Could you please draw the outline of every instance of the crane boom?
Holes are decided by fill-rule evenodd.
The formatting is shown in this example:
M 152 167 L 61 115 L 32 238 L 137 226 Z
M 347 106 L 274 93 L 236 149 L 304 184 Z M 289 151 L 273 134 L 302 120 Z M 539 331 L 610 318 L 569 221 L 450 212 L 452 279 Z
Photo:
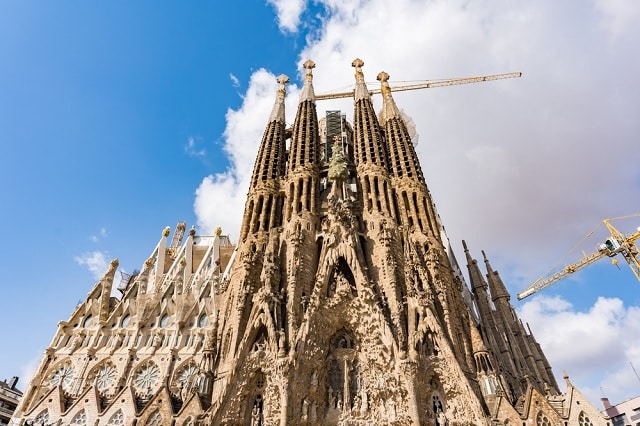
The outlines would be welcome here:
M 509 73 L 481 76 L 462 78 L 426 81 L 419 83 L 405 85 L 391 86 L 391 90 L 395 92 L 448 86 L 483 82 L 511 78 L 522 77 L 522 72 L 513 72 Z M 353 97 L 354 91 L 352 90 L 347 92 L 327 93 L 314 96 L 316 100 L 323 100 L 344 98 Z M 381 93 L 381 89 L 372 89 L 368 91 L 371 95 Z
M 640 251 L 634 242 L 640 238 L 640 227 L 634 234 L 626 235 L 618 230 L 610 223 L 612 219 L 606 219 L 602 221 L 610 233 L 610 237 L 602 244 L 596 252 L 586 255 L 581 259 L 574 263 L 567 265 L 561 270 L 548 277 L 543 277 L 537 280 L 529 287 L 524 291 L 516 295 L 519 301 L 549 286 L 588 265 L 606 256 L 611 257 L 621 254 L 638 280 L 640 282 Z M 624 217 L 640 216 L 640 213 Z M 617 265 L 617 260 L 613 258 L 612 262 Z
M 560 271 L 547 278 L 541 278 L 536 281 L 527 289 L 517 295 L 518 300 L 521 300 L 547 287 L 573 273 L 585 266 L 586 266 L 600 259 L 606 255 L 604 252 L 599 251 L 585 256 L 577 262 L 566 266 Z

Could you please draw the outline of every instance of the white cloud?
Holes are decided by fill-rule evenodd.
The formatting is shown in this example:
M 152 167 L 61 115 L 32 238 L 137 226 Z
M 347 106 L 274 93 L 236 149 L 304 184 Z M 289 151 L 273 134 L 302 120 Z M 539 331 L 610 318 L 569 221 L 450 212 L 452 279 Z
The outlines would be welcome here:
M 86 266 L 92 274 L 95 279 L 100 279 L 106 270 L 110 260 L 107 260 L 107 255 L 105 252 L 97 251 L 90 252 L 84 253 L 82 255 L 74 257 L 74 259 L 78 264 L 82 266 Z
M 24 363 L 20 367 L 20 374 L 19 378 L 18 389 L 22 389 L 26 394 L 26 386 L 31 380 L 42 358 L 42 353 L 38 353 Z
M 589 384 L 581 390 L 594 402 L 598 402 L 602 392 L 613 402 L 620 402 L 631 396 L 628 392 L 637 385 L 630 363 L 640 366 L 640 343 L 636 338 L 640 333 L 640 307 L 625 307 L 621 299 L 600 297 L 588 311 L 579 311 L 574 309 L 571 303 L 559 297 L 536 296 L 522 306 L 519 312 L 520 317 L 531 325 L 534 335 L 541 345 L 552 366 L 555 370 L 556 377 L 561 378 L 563 370 L 567 372 L 574 383 L 579 382 Z
M 233 74 L 231 73 L 230 72 L 229 76 L 232 83 L 233 87 L 239 87 L 240 83 L 239 79 Z
M 306 0 L 267 0 L 267 2 L 273 6 L 276 12 L 279 28 L 283 31 L 294 33 L 296 32 L 300 21 L 300 17 L 305 8 Z
M 204 157 L 206 154 L 206 149 L 201 147 L 202 143 L 201 138 L 196 138 L 192 136 L 187 138 L 187 143 L 184 148 L 185 153 L 192 157 Z
M 230 234 L 234 242 L 240 227 L 244 205 L 255 158 L 262 135 L 275 101 L 276 87 L 276 76 L 265 70 L 259 70 L 251 77 L 248 90 L 244 97 L 243 104 L 239 110 L 229 110 L 226 117 L 227 125 L 224 136 L 226 141 L 224 149 L 230 160 L 230 168 L 224 172 L 205 177 L 196 191 L 194 210 L 197 216 L 198 225 L 204 233 L 212 233 L 217 226 L 221 226 L 224 234 Z M 291 84 L 288 88 L 291 95 L 287 104 L 295 102 L 296 86 Z
M 601 14 L 600 20 L 601 24 L 609 33 L 611 38 L 616 41 L 627 32 L 633 30 L 633 26 L 636 25 L 640 16 L 640 3 L 633 0 L 595 0 L 596 7 Z
M 638 3 L 621 0 L 613 2 L 497 1 L 435 0 L 426 2 L 373 0 L 319 1 L 329 12 L 300 55 L 299 63 L 310 58 L 315 62 L 314 83 L 316 94 L 353 87 L 352 59 L 363 58 L 366 81 L 373 81 L 380 70 L 389 72 L 392 85 L 410 81 L 523 71 L 523 78 L 394 94 L 398 104 L 414 121 L 421 139 L 417 148 L 425 176 L 455 251 L 459 253 L 461 240 L 486 251 L 513 293 L 521 290 L 551 266 L 602 219 L 636 212 L 640 183 L 640 152 L 637 148 L 640 123 L 635 116 L 640 108 L 640 58 L 636 53 L 640 30 Z M 526 303 L 522 309 L 555 368 L 566 369 L 574 379 L 586 384 L 585 394 L 597 399 L 602 385 L 613 400 L 630 396 L 629 360 L 638 360 L 640 349 L 627 341 L 629 336 L 638 336 L 638 307 L 624 305 L 618 299 L 601 299 L 585 312 L 575 311 L 566 301 L 539 299 Z M 232 164 L 226 172 L 206 177 L 197 190 L 195 208 L 199 225 L 210 232 L 219 224 L 237 235 L 249 179 L 262 132 L 275 98 L 277 71 L 258 70 L 252 78 L 241 109 L 228 112 L 225 150 Z M 292 31 L 299 23 L 301 2 L 274 2 L 281 27 Z M 340 109 L 352 115 L 351 100 L 318 102 L 318 111 Z M 288 118 L 295 112 L 295 95 L 288 99 Z M 598 368 L 602 375 L 595 379 L 587 374 L 589 369 Z M 595 244 L 583 248 L 592 252 Z
M 107 237 L 107 231 L 103 226 L 97 234 L 92 235 L 89 237 L 92 242 L 98 242 L 102 239 Z

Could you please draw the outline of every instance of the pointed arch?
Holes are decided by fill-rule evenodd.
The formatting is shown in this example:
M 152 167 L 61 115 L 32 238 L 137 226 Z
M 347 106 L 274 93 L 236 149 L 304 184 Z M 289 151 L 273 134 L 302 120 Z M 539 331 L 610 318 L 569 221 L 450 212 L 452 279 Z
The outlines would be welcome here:
M 107 426 L 123 426 L 124 424 L 124 415 L 121 409 L 118 409 L 109 419 Z
M 536 420 L 536 426 L 552 426 L 551 422 L 547 416 L 541 411 L 537 413 Z
M 143 423 L 147 426 L 162 426 L 163 424 L 163 417 L 159 409 L 156 409 L 147 419 L 147 421 Z
M 353 296 L 357 296 L 357 290 L 354 275 L 349 265 L 343 256 L 339 256 L 331 272 L 327 289 L 327 297 L 332 297 L 335 293 L 350 292 Z
M 264 414 L 266 410 L 265 391 L 267 387 L 267 376 L 260 368 L 254 371 L 249 380 L 248 391 L 245 401 L 249 403 L 248 408 L 244 414 L 244 423 L 254 425 L 264 425 Z
M 256 330 L 253 337 L 250 351 L 255 352 L 262 351 L 267 349 L 269 345 L 269 334 L 266 326 L 262 322 Z
M 592 422 L 588 416 L 584 411 L 580 411 L 578 418 L 579 426 L 594 426 L 593 422 Z
M 61 386 L 65 391 L 69 391 L 76 375 L 72 362 L 70 358 L 65 358 L 53 366 L 46 375 L 48 383 L 47 384 L 50 388 L 52 387 Z
M 329 341 L 330 346 L 325 364 L 325 368 L 327 372 L 325 380 L 325 390 L 329 404 L 329 411 L 335 414 L 345 407 L 351 408 L 355 402 L 355 397 L 359 394 L 361 373 L 358 358 L 358 353 L 356 349 L 358 345 L 354 337 L 354 333 L 344 327 L 335 332 Z
M 441 425 L 438 419 L 443 415 L 440 413 L 445 413 L 447 409 L 446 403 L 442 395 L 439 390 L 432 391 L 430 402 L 430 408 L 433 416 L 433 420 L 436 426 L 447 426 L 445 425 Z M 431 387 L 437 389 L 441 389 L 441 385 L 437 380 L 432 380 Z
M 92 368 L 86 378 L 85 386 L 95 386 L 99 393 L 103 395 L 112 393 L 116 384 L 119 373 L 117 368 L 111 359 L 107 359 L 99 363 Z
M 171 381 L 173 390 L 176 391 L 180 390 L 187 392 L 195 386 L 197 385 L 198 379 L 200 376 L 200 370 L 194 359 L 190 358 L 181 363 L 178 367 L 174 369 L 173 380 Z
M 133 386 L 140 395 L 149 395 L 161 384 L 161 373 L 160 369 L 156 363 L 150 359 L 147 359 L 139 364 L 133 375 Z
M 82 409 L 73 417 L 70 423 L 70 426 L 85 426 L 87 423 L 87 417 L 85 409 Z
M 34 422 L 36 424 L 47 424 L 49 423 L 50 415 L 48 409 L 45 409 L 42 411 L 35 417 Z

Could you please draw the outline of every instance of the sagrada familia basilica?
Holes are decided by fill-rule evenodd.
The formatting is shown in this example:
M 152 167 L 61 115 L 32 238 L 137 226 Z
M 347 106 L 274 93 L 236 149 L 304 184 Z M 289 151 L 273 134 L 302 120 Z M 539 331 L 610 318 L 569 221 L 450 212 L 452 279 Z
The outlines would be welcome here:
M 465 245 L 468 285 L 452 252 L 420 166 L 405 120 L 393 99 L 386 72 L 378 73 L 384 105 L 377 115 L 363 75 L 363 62 L 356 58 L 353 123 L 337 110 L 318 118 L 311 61 L 305 62 L 304 82 L 293 126 L 285 124 L 285 76 L 279 76 L 277 95 L 258 150 L 238 240 L 234 245 L 219 229 L 213 236 L 201 235 L 180 222 L 173 233 L 167 228 L 141 269 L 120 283 L 121 298 L 111 296 L 118 267 L 116 259 L 66 321 L 61 321 L 11 421 L 16 425 L 281 425 L 420 425 L 603 426 L 611 424 L 566 378 L 562 393 L 543 351 L 529 328 L 518 319 L 505 285 L 483 253 L 483 269 Z

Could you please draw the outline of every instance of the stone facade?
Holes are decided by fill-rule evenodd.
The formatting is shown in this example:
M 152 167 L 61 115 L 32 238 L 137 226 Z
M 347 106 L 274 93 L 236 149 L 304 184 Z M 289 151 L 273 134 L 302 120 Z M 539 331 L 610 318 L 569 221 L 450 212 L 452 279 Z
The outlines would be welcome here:
M 170 244 L 168 228 L 141 270 L 123 282 L 121 298 L 110 297 L 117 266 L 116 260 L 67 321 L 62 321 L 13 419 L 16 424 L 129 425 L 466 425 L 607 425 L 606 419 L 566 379 L 567 391 L 561 394 L 541 347 L 516 316 L 505 285 L 486 259 L 486 278 L 465 246 L 471 289 L 466 285 L 440 222 L 403 117 L 393 100 L 386 73 L 379 73 L 384 104 L 379 116 L 375 113 L 362 71 L 363 61 L 355 60 L 354 116 L 352 125 L 336 110 L 318 119 L 312 79 L 313 62 L 306 61 L 304 85 L 293 126 L 286 128 L 284 107 L 286 76 L 278 77 L 279 90 L 258 151 L 248 194 L 239 240 L 235 247 L 219 231 L 213 236 L 198 236 L 192 229 L 182 244 L 185 225 L 180 223 Z

